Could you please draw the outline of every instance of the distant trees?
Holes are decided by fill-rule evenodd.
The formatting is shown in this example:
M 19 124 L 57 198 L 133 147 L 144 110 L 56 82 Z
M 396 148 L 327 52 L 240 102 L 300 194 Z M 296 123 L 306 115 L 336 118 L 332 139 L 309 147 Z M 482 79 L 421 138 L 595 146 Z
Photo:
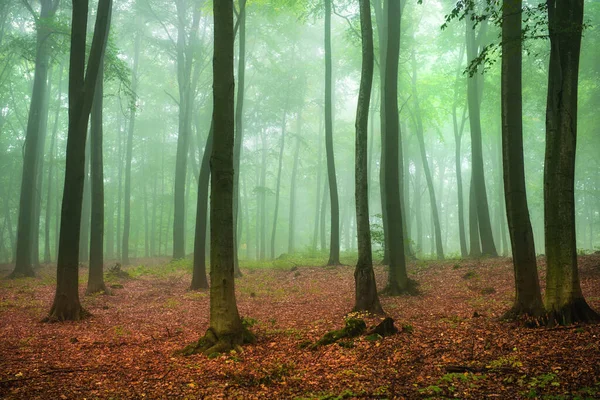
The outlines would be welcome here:
M 29 111 L 24 149 L 23 166 L 17 234 L 15 267 L 10 277 L 34 276 L 33 265 L 33 259 L 37 260 L 39 248 L 33 244 L 37 244 L 39 211 L 36 206 L 38 202 L 36 193 L 40 190 L 37 183 L 41 178 L 38 167 L 43 155 L 43 147 L 48 110 L 47 103 L 47 81 L 50 58 L 51 44 L 49 39 L 52 32 L 51 22 L 59 4 L 59 0 L 41 0 L 41 9 L 39 17 L 26 0 L 25 3 L 36 21 L 36 46 L 34 80 Z
M 69 79 L 69 121 L 64 191 L 61 215 L 61 224 L 57 266 L 57 285 L 54 300 L 47 321 L 79 320 L 85 315 L 79 300 L 78 286 L 80 229 L 84 176 L 85 150 L 88 122 L 93 101 L 103 48 L 107 34 L 112 0 L 99 0 L 93 39 L 86 69 L 86 40 L 89 0 L 73 1 Z

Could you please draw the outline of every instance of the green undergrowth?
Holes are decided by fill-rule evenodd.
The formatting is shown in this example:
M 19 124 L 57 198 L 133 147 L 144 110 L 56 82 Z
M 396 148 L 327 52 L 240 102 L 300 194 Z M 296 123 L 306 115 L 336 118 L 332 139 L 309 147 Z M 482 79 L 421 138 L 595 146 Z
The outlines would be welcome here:
M 242 270 L 247 269 L 251 270 L 258 269 L 290 269 L 294 267 L 307 266 L 326 266 L 329 256 L 328 252 L 316 252 L 304 251 L 291 254 L 286 253 L 279 255 L 275 260 L 252 260 L 240 259 L 240 266 Z M 343 265 L 354 266 L 357 259 L 357 252 L 342 252 L 340 255 L 340 263 Z

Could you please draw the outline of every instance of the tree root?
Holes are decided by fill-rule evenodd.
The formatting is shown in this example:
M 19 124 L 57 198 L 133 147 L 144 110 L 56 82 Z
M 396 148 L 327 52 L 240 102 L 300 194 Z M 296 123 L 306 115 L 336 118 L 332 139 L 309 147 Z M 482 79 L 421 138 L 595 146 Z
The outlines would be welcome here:
M 512 308 L 505 312 L 499 319 L 502 321 L 511 321 L 523 326 L 530 328 L 533 328 L 545 326 L 547 322 L 547 316 L 543 308 L 537 309 L 533 307 L 530 308 L 515 304 Z
M 205 335 L 196 342 L 190 344 L 184 348 L 173 353 L 177 355 L 189 356 L 195 354 L 203 354 L 207 356 L 212 356 L 215 354 L 225 353 L 234 350 L 241 352 L 241 345 L 255 343 L 256 339 L 253 333 L 243 326 L 240 331 L 232 334 L 218 336 L 214 329 L 210 328 L 206 331 Z
M 547 327 L 564 326 L 580 323 L 596 323 L 600 322 L 600 315 L 592 309 L 583 298 L 577 298 L 557 310 L 551 310 L 546 314 L 547 319 L 546 324 Z
M 97 293 L 101 293 L 106 295 L 110 295 L 113 293 L 106 286 L 104 282 L 100 283 L 92 284 L 88 284 L 88 286 L 86 290 L 86 295 L 92 295 Z
M 381 295 L 388 296 L 393 296 L 408 295 L 417 296 L 421 294 L 418 288 L 419 283 L 415 280 L 408 278 L 406 284 L 403 288 L 398 285 L 392 285 L 388 284 L 380 293 Z

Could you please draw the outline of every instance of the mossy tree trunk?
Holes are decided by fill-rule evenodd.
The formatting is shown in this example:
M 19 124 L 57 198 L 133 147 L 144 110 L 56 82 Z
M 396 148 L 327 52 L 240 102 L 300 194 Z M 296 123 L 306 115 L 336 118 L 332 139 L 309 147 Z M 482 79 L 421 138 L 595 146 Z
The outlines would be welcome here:
M 578 74 L 584 4 L 583 0 L 548 0 L 548 21 L 551 46 L 548 79 L 548 91 L 546 115 L 546 146 L 544 176 L 544 215 L 545 245 L 547 264 L 545 303 L 549 318 L 548 323 L 566 325 L 578 322 L 596 321 L 600 319 L 597 313 L 592 310 L 585 301 L 580 286 L 577 263 L 574 186 L 577 127 Z

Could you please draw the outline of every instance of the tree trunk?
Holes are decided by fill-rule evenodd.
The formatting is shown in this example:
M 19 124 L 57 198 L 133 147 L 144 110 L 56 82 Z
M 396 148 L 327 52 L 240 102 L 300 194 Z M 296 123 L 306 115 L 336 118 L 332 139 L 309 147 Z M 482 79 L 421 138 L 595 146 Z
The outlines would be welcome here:
M 355 124 L 356 131 L 355 148 L 355 195 L 358 247 L 358 260 L 354 271 L 355 283 L 355 302 L 353 311 L 364 311 L 374 313 L 384 313 L 379 301 L 373 268 L 369 217 L 368 190 L 368 123 L 370 99 L 372 86 L 374 65 L 373 36 L 369 0 L 360 0 L 360 11 L 362 50 L 362 60 L 361 77 Z
M 296 144 L 294 152 L 294 156 L 290 186 L 290 196 L 289 219 L 288 248 L 288 253 L 291 254 L 295 252 L 295 232 L 296 228 L 295 226 L 296 204 L 296 184 L 299 158 L 299 154 L 301 141 L 300 141 L 302 125 L 302 107 L 301 105 L 297 115 Z
M 54 186 L 54 181 L 53 177 L 54 169 L 54 163 L 56 162 L 57 154 L 57 138 L 58 124 L 61 105 L 62 86 L 63 66 L 61 63 L 59 74 L 59 79 L 57 92 L 56 109 L 55 111 L 53 128 L 50 145 L 50 153 L 48 163 L 48 169 L 47 200 L 46 205 L 45 226 L 44 261 L 47 264 L 51 262 L 50 239 L 50 234 L 52 203 L 51 205 L 52 195 L 52 190 Z
M 190 289 L 193 290 L 205 289 L 209 287 L 206 272 L 206 244 L 207 222 L 208 193 L 210 177 L 210 156 L 212 152 L 213 144 L 214 130 L 213 121 L 211 121 L 211 125 L 207 139 L 200 168 L 200 172 L 198 182 L 198 191 L 196 220 L 194 245 L 193 274 Z
M 388 27 L 384 91 L 385 95 L 385 125 L 386 129 L 385 138 L 385 173 L 386 203 L 388 219 L 388 229 L 389 235 L 386 240 L 390 256 L 387 292 L 391 295 L 396 295 L 409 292 L 409 280 L 407 275 L 402 224 L 400 176 L 402 163 L 399 157 L 399 149 L 401 145 L 399 127 L 397 90 L 398 80 L 398 66 L 399 56 L 401 7 L 398 1 L 390 1 L 388 5 L 387 21 Z
M 473 181 L 473 176 L 471 176 L 469 191 L 469 241 L 470 245 L 469 256 L 473 258 L 479 257 L 482 255 L 481 248 L 478 219 L 476 200 L 475 189 Z
M 472 183 L 474 188 L 473 198 L 477 212 L 477 219 L 483 255 L 494 256 L 498 256 L 494 243 L 489 213 L 488 201 L 486 191 L 482 146 L 482 134 L 480 116 L 480 95 L 482 82 L 478 74 L 476 74 L 468 79 L 467 84 L 468 88 L 467 92 L 471 138 Z M 481 40 L 476 39 L 473 24 L 470 18 L 466 18 L 466 42 L 467 58 L 469 62 L 479 55 L 479 48 Z M 479 29 L 485 29 L 485 26 Z
M 417 66 L 415 52 L 413 49 L 412 56 L 412 93 L 415 106 L 416 133 L 420 151 L 421 159 L 427 184 L 431 207 L 434 227 L 436 252 L 438 260 L 443 260 L 444 256 L 442 244 L 441 231 L 437 204 L 431 171 L 430 170 L 425 147 L 424 139 L 423 126 L 421 116 L 418 94 L 416 86 L 417 76 Z
M 109 11 L 106 36 L 103 43 L 102 52 L 99 63 L 100 63 L 91 114 L 91 128 L 90 132 L 91 152 L 91 192 L 92 196 L 91 211 L 91 222 L 89 268 L 89 276 L 86 294 L 91 294 L 99 292 L 108 292 L 104 282 L 104 276 L 103 269 L 104 259 L 103 255 L 104 247 L 104 182 L 103 159 L 103 105 L 104 55 L 106 48 L 110 28 L 111 18 L 111 14 Z
M 211 265 L 210 312 L 210 326 L 205 336 L 193 347 L 195 352 L 202 352 L 207 355 L 217 352 L 226 352 L 250 340 L 243 325 L 237 309 L 235 294 L 234 263 L 233 188 L 234 104 L 233 49 L 234 45 L 233 22 L 233 2 L 229 1 L 214 2 L 214 36 L 213 83 L 214 108 L 213 112 L 214 130 L 213 146 L 210 163 L 212 176 L 211 185 Z
M 275 260 L 276 248 L 276 232 L 278 215 L 279 205 L 280 192 L 281 180 L 283 156 L 285 145 L 285 138 L 287 119 L 287 110 L 288 98 L 286 97 L 283 114 L 281 128 L 281 142 L 279 154 L 278 165 L 278 170 L 276 183 L 275 200 L 273 223 L 271 237 L 270 258 Z M 288 87 L 288 94 L 289 92 L 289 85 Z
M 235 133 L 233 155 L 234 168 L 233 195 L 234 235 L 234 247 L 235 251 L 234 260 L 234 268 L 236 277 L 241 277 L 242 274 L 239 268 L 238 255 L 238 240 L 237 233 L 239 210 L 239 180 L 241 172 L 240 165 L 243 146 L 243 124 L 244 120 L 243 116 L 243 112 L 245 85 L 245 67 L 246 27 L 246 0 L 239 0 L 238 22 L 239 36 L 238 43 L 239 47 L 238 58 L 238 73 L 237 92 L 235 108 Z
M 328 195 L 328 183 L 326 179 L 324 182 L 323 193 L 321 201 L 320 214 L 320 222 L 319 226 L 320 232 L 320 249 L 322 253 L 327 249 L 326 230 L 326 218 L 328 202 L 327 203 Z
M 340 250 L 339 219 L 339 206 L 337 184 L 334 156 L 333 142 L 332 87 L 332 65 L 331 42 L 331 10 L 332 0 L 324 0 L 325 10 L 325 67 L 326 71 L 325 76 L 325 133 L 326 153 L 331 213 L 330 250 L 329 259 L 326 265 L 336 265 L 340 264 L 339 255 Z
M 551 46 L 548 79 L 548 91 L 546 115 L 546 146 L 544 176 L 544 217 L 545 243 L 547 266 L 545 302 L 549 317 L 549 324 L 567 325 L 578 322 L 596 321 L 600 319 L 599 315 L 589 307 L 583 296 L 580 285 L 578 271 L 575 226 L 575 210 L 574 187 L 577 123 L 578 77 L 584 3 L 583 0 L 568 0 L 562 1 L 548 0 L 548 25 Z
M 544 313 L 537 270 L 534 240 L 527 201 L 523 149 L 522 116 L 522 33 L 521 28 L 522 0 L 505 0 L 503 4 L 502 37 L 501 101 L 502 107 L 502 151 L 504 187 L 506 210 L 513 253 L 513 266 L 515 282 L 515 298 L 512 308 L 504 317 L 511 318 L 527 317 L 540 318 Z
M 323 143 L 319 139 L 320 138 L 323 126 L 323 120 L 324 119 L 320 118 L 319 129 L 318 144 L 318 149 L 317 180 L 315 203 L 315 210 L 314 227 L 312 245 L 312 250 L 316 251 L 317 247 L 317 243 L 319 238 L 320 216 L 321 193 L 322 179 L 322 157 Z
M 10 276 L 14 278 L 26 276 L 31 277 L 35 275 L 32 267 L 33 235 L 38 235 L 38 231 L 34 233 L 35 225 L 34 221 L 36 216 L 35 205 L 38 170 L 41 140 L 42 133 L 43 104 L 46 98 L 48 70 L 51 49 L 49 37 L 52 33 L 48 20 L 53 18 L 58 4 L 50 0 L 41 0 L 41 7 L 40 16 L 36 20 L 36 50 L 34 80 L 28 118 L 24 148 L 23 167 L 17 231 L 15 268 Z
M 80 232 L 79 253 L 79 262 L 82 263 L 86 262 L 89 258 L 89 240 L 91 216 L 91 201 L 90 178 L 90 157 L 91 153 L 90 142 L 86 141 L 85 154 L 84 177 L 84 185 Z
M 259 260 L 265 260 L 266 256 L 266 177 L 267 149 L 266 136 L 263 128 L 261 131 L 261 142 L 262 148 L 261 155 L 261 159 L 260 192 L 260 217 L 258 222 L 260 225 L 260 249 Z
M 78 259 L 85 164 L 85 151 L 88 121 L 93 100 L 103 47 L 107 35 L 108 23 L 112 0 L 99 0 L 92 45 L 86 71 L 85 65 L 88 0 L 73 2 L 71 36 L 69 80 L 69 120 L 64 188 L 57 268 L 57 285 L 54 299 L 47 321 L 80 320 L 85 314 L 79 301 L 78 284 Z

